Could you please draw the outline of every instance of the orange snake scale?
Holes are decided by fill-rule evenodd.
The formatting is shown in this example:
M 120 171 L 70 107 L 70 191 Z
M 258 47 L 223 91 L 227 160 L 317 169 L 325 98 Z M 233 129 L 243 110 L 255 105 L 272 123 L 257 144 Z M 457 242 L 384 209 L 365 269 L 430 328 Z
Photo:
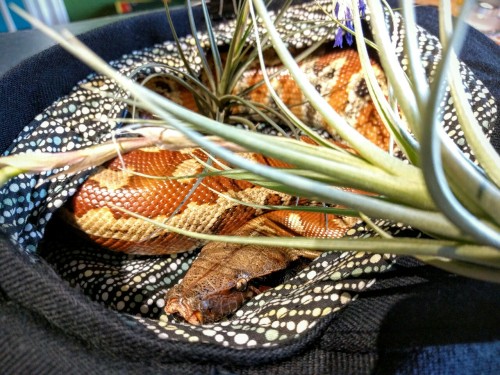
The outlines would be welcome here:
M 155 220 L 195 232 L 229 234 L 262 212 L 226 199 L 222 194 L 227 194 L 238 200 L 260 205 L 273 204 L 283 205 L 296 204 L 291 196 L 275 192 L 246 182 L 218 176 L 207 177 L 191 192 L 197 178 L 166 179 L 161 177 L 172 177 L 193 176 L 203 172 L 203 167 L 195 158 L 207 162 L 207 156 L 200 150 L 169 151 L 151 148 L 131 152 L 123 156 L 126 170 L 122 170 L 122 164 L 118 158 L 99 168 L 80 189 L 71 202 L 70 208 L 65 211 L 65 219 L 83 231 L 94 241 L 106 247 L 120 251 L 144 254 L 174 253 L 190 250 L 198 246 L 200 242 L 163 230 L 111 207 L 118 206 Z M 324 49 L 301 62 L 301 67 L 316 88 L 343 117 L 361 133 L 381 147 L 386 149 L 389 137 L 369 97 L 357 53 L 353 50 L 330 50 Z M 278 94 L 299 118 L 320 128 L 325 126 L 324 122 L 302 96 L 299 89 L 285 70 L 273 78 L 272 83 Z M 262 80 L 262 72 L 256 67 L 245 72 L 234 92 L 238 92 Z M 261 85 L 247 95 L 255 102 L 271 105 L 272 100 L 265 85 Z M 277 167 L 287 167 L 283 162 L 248 152 L 247 157 L 264 164 Z M 192 103 L 186 94 L 173 93 L 169 97 L 180 104 L 184 104 L 183 100 Z M 383 84 L 383 71 L 374 61 L 374 68 Z M 137 175 L 132 172 L 159 177 L 153 179 Z M 271 65 L 268 74 L 273 73 L 279 67 Z
M 198 233 L 250 236 L 260 235 L 277 237 L 296 236 L 327 238 L 340 238 L 355 225 L 358 219 L 317 213 L 294 211 L 264 211 L 251 205 L 295 205 L 299 198 L 258 186 L 248 182 L 215 175 L 197 178 L 204 170 L 204 164 L 210 162 L 208 157 L 201 149 L 189 149 L 170 151 L 157 148 L 148 148 L 130 152 L 100 167 L 80 188 L 62 214 L 67 222 L 76 227 L 94 242 L 111 249 L 128 253 L 154 255 L 177 253 L 192 250 L 202 245 L 201 241 L 174 233 L 120 211 L 117 206 L 161 223 Z M 269 248 L 212 242 L 205 246 L 185 276 L 183 281 L 169 290 L 166 297 L 165 311 L 170 314 L 177 314 L 190 323 L 197 325 L 216 321 L 234 312 L 243 302 L 260 293 L 260 287 L 254 282 L 270 274 L 287 268 L 300 257 L 315 258 L 318 252 L 276 246 Z M 300 66 L 311 82 L 335 110 L 365 137 L 384 149 L 388 147 L 389 137 L 370 99 L 357 53 L 352 50 L 329 50 L 325 48 L 300 62 Z M 292 78 L 277 65 L 268 67 L 268 74 L 276 73 L 271 83 L 286 105 L 303 121 L 318 128 L 325 128 L 325 123 L 305 99 Z M 195 111 L 193 98 L 178 83 L 152 80 L 149 84 L 152 88 L 161 87 L 160 91 L 170 99 Z M 262 71 L 256 68 L 249 68 L 234 89 L 235 95 L 262 80 Z M 246 95 L 252 101 L 272 106 L 270 95 L 265 85 L 258 85 Z M 245 157 L 259 163 L 282 168 L 291 167 L 286 163 L 254 153 L 243 153 Z M 380 67 L 373 61 L 373 66 L 380 82 L 384 85 L 384 76 Z M 236 107 L 232 109 L 239 115 L 253 115 Z M 225 163 L 219 159 L 214 165 Z M 312 204 L 302 199 L 301 204 Z

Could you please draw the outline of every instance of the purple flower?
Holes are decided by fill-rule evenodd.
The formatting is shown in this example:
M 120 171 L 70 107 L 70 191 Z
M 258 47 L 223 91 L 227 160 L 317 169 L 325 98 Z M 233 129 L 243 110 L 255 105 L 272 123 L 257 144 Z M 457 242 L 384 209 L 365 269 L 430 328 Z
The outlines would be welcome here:
M 361 17 L 365 17 L 366 15 L 366 4 L 364 0 L 359 0 L 359 9 Z
M 335 6 L 334 12 L 336 17 L 338 18 L 339 14 L 340 6 L 341 5 L 337 2 Z
M 342 49 L 343 43 L 343 38 L 344 30 L 340 27 L 339 26 L 335 35 L 334 47 L 341 47 Z
M 346 5 L 347 1 L 343 0 L 337 0 L 334 7 L 334 14 L 338 21 L 342 23 L 350 30 L 354 31 L 354 25 L 352 19 L 352 14 L 350 5 Z M 335 34 L 334 47 L 341 47 L 342 49 L 344 36 L 345 34 L 345 39 L 348 45 L 352 45 L 353 41 L 353 35 L 350 33 L 345 31 L 339 26 Z M 366 4 L 364 0 L 358 0 L 358 10 L 362 18 L 366 15 Z
M 346 11 L 346 19 L 345 24 L 347 27 L 349 29 L 353 31 L 354 31 L 354 25 L 352 20 L 352 16 L 351 12 L 349 8 L 347 8 Z M 352 45 L 353 40 L 353 36 L 351 33 L 347 32 L 346 33 L 346 40 L 348 44 L 348 45 Z

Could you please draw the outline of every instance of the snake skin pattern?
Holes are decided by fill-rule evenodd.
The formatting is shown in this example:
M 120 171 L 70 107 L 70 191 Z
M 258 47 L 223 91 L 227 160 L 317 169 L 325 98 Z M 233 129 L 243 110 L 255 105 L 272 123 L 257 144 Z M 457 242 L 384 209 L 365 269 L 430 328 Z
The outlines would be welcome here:
M 64 210 L 65 219 L 84 232 L 97 243 L 108 248 L 129 253 L 146 254 L 161 254 L 176 253 L 193 250 L 200 242 L 157 228 L 154 224 L 132 217 L 111 207 L 123 207 L 137 214 L 187 230 L 203 233 L 230 234 L 261 212 L 250 207 L 241 205 L 227 199 L 225 195 L 252 205 L 292 205 L 296 201 L 294 197 L 257 186 L 249 182 L 235 180 L 221 176 L 209 176 L 200 180 L 196 178 L 168 179 L 148 178 L 142 176 L 169 177 L 196 176 L 204 172 L 204 165 L 210 158 L 200 150 L 167 151 L 155 148 L 148 148 L 141 151 L 133 151 L 99 168 L 80 188 L 71 201 L 71 210 Z M 324 50 L 303 61 L 301 68 L 318 90 L 349 123 L 381 148 L 388 149 L 389 135 L 368 95 L 357 53 L 352 50 L 328 51 Z M 306 123 L 318 123 L 320 128 L 324 127 L 323 122 L 305 99 L 289 74 L 283 73 L 271 81 L 284 102 Z M 235 88 L 235 94 L 246 90 L 262 80 L 262 72 L 258 69 L 249 69 Z M 193 103 L 185 89 L 176 86 L 167 88 L 165 95 L 183 105 Z M 272 105 L 272 99 L 266 86 L 259 86 L 256 90 L 250 91 L 247 97 L 257 103 Z M 240 154 L 255 162 L 279 168 L 290 167 L 285 163 L 253 153 Z M 373 61 L 381 85 L 385 85 L 384 76 L 380 67 Z M 268 74 L 273 74 L 279 67 L 270 67 Z M 301 233 L 306 237 L 313 233 Z M 164 89 L 167 82 L 161 82 Z
M 0 223 L 2 230 L 25 251 L 35 257 L 43 256 L 63 278 L 94 300 L 117 312 L 132 325 L 140 326 L 162 339 L 233 347 L 238 349 L 255 348 L 293 344 L 295 338 L 302 337 L 335 317 L 335 313 L 372 285 L 377 274 L 386 270 L 392 261 L 392 257 L 350 252 L 324 254 L 310 264 L 306 269 L 277 287 L 261 294 L 244 305 L 230 320 L 203 326 L 193 326 L 173 319 L 163 313 L 165 292 L 181 279 L 196 255 L 196 251 L 159 257 L 147 257 L 108 252 L 90 243 L 84 243 L 73 236 L 64 236 L 58 223 L 51 219 L 89 175 L 90 171 L 76 175 L 50 180 L 50 176 L 60 172 L 57 170 L 37 175 L 21 175 L 0 189 Z M 84 82 L 109 93 L 107 98 L 78 87 L 49 107 L 21 132 L 7 152 L 11 154 L 35 150 L 56 152 L 85 147 L 108 140 L 112 129 L 117 125 L 113 119 L 121 116 L 126 105 L 112 98 L 127 96 L 105 77 L 91 75 Z M 284 16 L 280 27 L 291 35 L 288 45 L 299 48 L 310 43 L 326 35 L 335 35 L 333 31 L 322 24 L 312 33 L 301 29 L 299 20 L 310 19 L 320 23 L 328 18 L 315 3 L 290 8 Z M 136 71 L 147 62 L 175 66 L 181 61 L 172 42 L 162 44 L 131 53 L 112 63 L 115 68 L 133 78 Z M 497 111 L 493 98 L 467 67 L 462 63 L 461 71 L 471 103 L 478 120 L 485 128 L 497 118 Z M 426 74 L 431 77 L 441 53 L 439 42 L 423 30 L 419 30 L 420 51 L 425 64 Z M 443 102 L 443 126 L 457 144 L 468 153 L 468 147 L 458 125 L 453 104 L 448 95 Z M 391 26 L 393 42 L 402 64 L 406 64 L 403 48 L 405 33 L 400 17 L 396 15 Z M 418 236 L 419 232 L 391 223 L 377 222 L 392 235 Z M 223 44 L 230 41 L 231 21 L 216 26 L 218 42 Z M 355 237 L 370 237 L 375 235 L 368 229 L 359 224 L 346 234 Z M 185 41 L 188 60 L 197 68 L 194 50 L 188 37 Z M 141 70 L 142 75 L 153 73 L 155 68 L 148 67 Z M 320 1 L 323 7 L 329 7 L 330 1 Z
M 147 148 L 123 155 L 101 167 L 79 188 L 69 205 L 62 209 L 64 219 L 96 243 L 106 248 L 134 254 L 157 255 L 186 252 L 198 248 L 203 242 L 159 228 L 150 222 L 136 218 L 120 210 L 121 207 L 157 222 L 165 222 L 180 229 L 208 234 L 224 234 L 245 236 L 262 235 L 277 237 L 294 236 L 329 238 L 341 238 L 359 220 L 330 215 L 327 223 L 322 214 L 294 211 L 266 213 L 249 205 L 294 205 L 298 197 L 276 192 L 250 183 L 221 176 L 208 176 L 201 178 L 179 178 L 185 176 L 197 176 L 203 173 L 209 158 L 202 150 L 190 149 L 175 151 Z M 257 246 L 218 245 L 210 244 L 204 247 L 183 281 L 167 294 L 165 312 L 178 314 L 193 324 L 211 323 L 233 313 L 247 300 L 259 294 L 263 278 L 287 268 L 303 255 L 310 259 L 310 252 Z M 347 122 L 380 147 L 388 149 L 389 137 L 367 91 L 357 53 L 353 50 L 330 49 L 325 46 L 301 62 L 301 68 L 318 90 Z M 325 124 L 308 103 L 289 74 L 281 72 L 282 67 L 278 65 L 268 67 L 268 75 L 279 74 L 270 81 L 286 105 L 303 121 L 324 128 Z M 266 86 L 258 86 L 264 76 L 259 68 L 251 68 L 245 72 L 233 91 L 234 96 L 247 91 L 247 100 L 271 106 L 273 101 Z M 166 97 L 188 108 L 195 103 L 193 95 L 174 80 L 158 77 L 150 86 L 160 88 Z M 280 168 L 291 167 L 285 163 L 253 153 L 239 153 L 243 157 L 258 163 Z M 376 62 L 371 61 L 381 85 L 385 86 L 384 74 Z M 230 109 L 240 115 L 252 116 L 239 106 Z M 218 169 L 217 165 L 224 162 L 219 160 L 213 166 Z

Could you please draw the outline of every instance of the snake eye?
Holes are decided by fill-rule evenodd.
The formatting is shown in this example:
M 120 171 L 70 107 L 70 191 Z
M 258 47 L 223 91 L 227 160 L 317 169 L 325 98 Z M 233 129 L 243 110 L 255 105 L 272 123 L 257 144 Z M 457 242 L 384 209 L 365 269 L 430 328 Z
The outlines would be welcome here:
M 246 290 L 247 288 L 247 280 L 242 278 L 236 281 L 236 284 L 235 289 L 238 291 L 242 292 Z

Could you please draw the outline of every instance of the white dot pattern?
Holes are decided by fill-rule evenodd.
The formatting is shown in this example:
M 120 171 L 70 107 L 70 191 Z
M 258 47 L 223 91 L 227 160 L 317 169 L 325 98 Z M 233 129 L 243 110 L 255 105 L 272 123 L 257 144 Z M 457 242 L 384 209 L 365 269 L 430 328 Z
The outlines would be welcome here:
M 178 254 L 166 257 L 148 257 L 127 255 L 104 250 L 73 237 L 61 239 L 57 229 L 49 232 L 42 246 L 42 256 L 53 265 L 57 272 L 73 286 L 81 289 L 94 300 L 135 319 L 156 333 L 160 338 L 222 344 L 230 347 L 272 346 L 292 340 L 312 328 L 322 319 L 337 311 L 356 298 L 357 294 L 370 287 L 374 282 L 374 274 L 388 269 L 394 258 L 391 254 L 379 255 L 349 252 L 337 253 L 325 253 L 296 275 L 282 284 L 259 295 L 248 302 L 231 317 L 221 322 L 200 326 L 193 326 L 163 313 L 165 291 L 180 280 L 197 253 Z M 395 235 L 401 235 L 401 230 L 408 236 L 417 236 L 421 234 L 408 228 L 401 228 L 379 220 L 378 225 Z M 359 223 L 354 237 L 373 237 L 372 232 Z M 56 248 L 57 252 L 49 250 Z

